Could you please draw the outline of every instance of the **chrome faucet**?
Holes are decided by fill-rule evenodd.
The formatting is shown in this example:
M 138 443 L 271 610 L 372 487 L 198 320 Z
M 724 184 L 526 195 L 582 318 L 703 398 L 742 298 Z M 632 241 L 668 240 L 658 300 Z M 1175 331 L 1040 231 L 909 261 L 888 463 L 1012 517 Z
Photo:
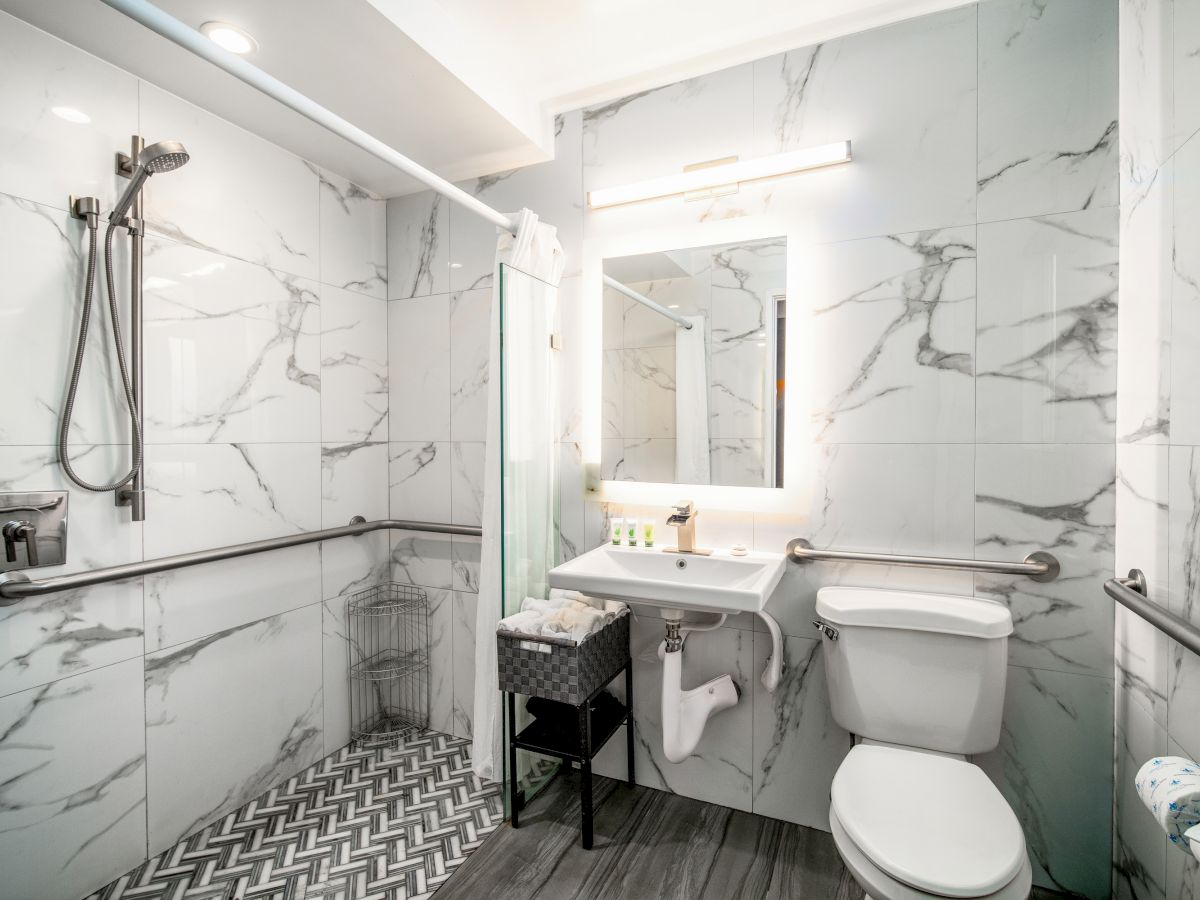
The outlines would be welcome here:
M 711 555 L 711 550 L 700 549 L 695 546 L 695 518 L 700 514 L 691 500 L 680 500 L 673 505 L 673 512 L 667 519 L 667 525 L 677 527 L 677 546 L 664 548 L 665 552 L 684 553 L 702 555 Z

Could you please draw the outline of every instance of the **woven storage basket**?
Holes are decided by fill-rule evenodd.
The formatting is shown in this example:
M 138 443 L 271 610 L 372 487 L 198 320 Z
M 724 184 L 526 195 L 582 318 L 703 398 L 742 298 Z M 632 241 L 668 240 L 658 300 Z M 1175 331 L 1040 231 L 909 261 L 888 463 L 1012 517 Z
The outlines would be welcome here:
M 579 644 L 569 638 L 535 637 L 504 632 L 497 632 L 499 685 L 501 690 L 577 705 L 584 703 L 594 692 L 613 679 L 629 659 L 630 619 L 629 609 L 624 609 L 609 624 Z

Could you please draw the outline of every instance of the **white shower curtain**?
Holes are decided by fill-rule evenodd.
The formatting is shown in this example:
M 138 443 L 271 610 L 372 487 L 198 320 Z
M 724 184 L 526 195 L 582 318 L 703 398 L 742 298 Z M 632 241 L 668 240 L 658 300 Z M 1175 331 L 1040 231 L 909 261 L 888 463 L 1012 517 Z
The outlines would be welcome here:
M 553 427 L 554 394 L 550 366 L 550 337 L 553 296 L 545 293 L 557 286 L 566 260 L 554 227 L 539 223 L 536 215 L 524 209 L 518 215 L 517 234 L 499 231 L 492 293 L 487 426 L 480 577 L 476 624 L 474 712 L 472 738 L 473 771 L 482 778 L 499 780 L 503 748 L 500 695 L 498 687 L 495 630 L 502 613 L 502 604 L 519 605 L 524 595 L 544 596 L 546 571 L 554 562 L 555 475 L 556 445 Z M 506 509 L 503 494 L 505 476 L 520 479 L 520 490 L 511 491 Z M 529 288 L 528 296 L 513 286 L 522 272 Z M 505 404 L 501 389 L 503 372 L 506 394 L 521 401 Z M 499 348 L 502 325 L 505 343 L 503 359 Z M 501 273 L 501 265 L 518 272 Z
M 675 380 L 676 418 L 675 427 L 675 482 L 681 484 L 710 484 L 709 423 L 709 384 L 704 316 L 684 316 L 694 326 L 690 328 L 676 327 Z

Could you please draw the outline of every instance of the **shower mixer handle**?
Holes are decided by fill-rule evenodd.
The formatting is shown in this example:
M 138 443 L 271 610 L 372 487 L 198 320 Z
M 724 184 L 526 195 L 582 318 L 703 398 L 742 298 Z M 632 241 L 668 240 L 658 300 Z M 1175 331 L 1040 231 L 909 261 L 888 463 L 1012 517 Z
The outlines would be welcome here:
M 38 553 L 36 540 L 37 534 L 36 526 L 28 521 L 12 520 L 3 526 L 2 531 L 5 547 L 5 557 L 8 563 L 16 562 L 16 543 L 25 543 L 27 563 L 31 568 L 39 565 Z

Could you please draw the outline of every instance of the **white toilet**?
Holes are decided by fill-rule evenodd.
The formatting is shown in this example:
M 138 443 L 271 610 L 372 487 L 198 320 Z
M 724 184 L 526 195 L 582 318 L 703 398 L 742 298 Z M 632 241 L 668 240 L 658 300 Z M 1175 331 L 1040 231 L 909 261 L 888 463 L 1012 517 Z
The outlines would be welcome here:
M 1032 878 L 1023 835 L 1013 811 L 982 770 L 964 757 L 994 749 L 999 741 L 1007 662 L 1007 639 L 1012 630 L 1011 614 L 1003 605 L 974 598 L 829 586 L 818 591 L 816 607 L 824 633 L 823 650 L 833 715 L 838 723 L 860 739 L 839 768 L 832 783 L 831 828 L 840 856 L 855 878 L 874 900 L 917 900 L 934 897 L 1023 900 L 1029 896 Z

